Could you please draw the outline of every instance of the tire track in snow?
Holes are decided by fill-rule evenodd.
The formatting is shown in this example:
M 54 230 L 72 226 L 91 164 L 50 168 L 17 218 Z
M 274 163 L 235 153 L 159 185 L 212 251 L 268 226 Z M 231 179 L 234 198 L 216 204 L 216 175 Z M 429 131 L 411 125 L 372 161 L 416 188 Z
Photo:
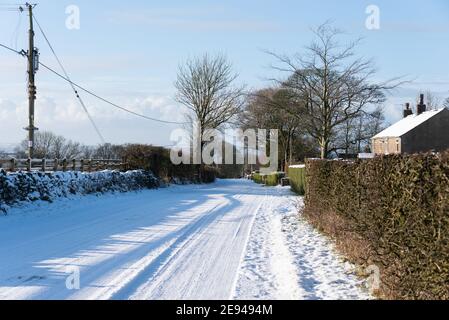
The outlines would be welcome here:
M 250 224 L 251 226 L 248 231 L 245 242 L 244 248 L 242 251 L 241 256 L 239 262 L 238 270 L 241 270 L 244 260 L 246 252 L 248 248 L 250 237 L 253 231 L 255 221 L 258 214 L 261 209 L 262 206 L 265 201 L 261 201 L 254 214 Z M 236 272 L 233 283 L 232 288 L 232 290 L 229 299 L 230 300 L 234 299 L 236 292 L 240 275 L 239 272 Z M 264 200 L 266 199 L 267 195 L 265 194 Z M 239 226 L 239 230 L 240 232 L 240 228 Z
M 157 253 L 154 258 L 139 267 L 137 272 L 134 272 L 133 276 L 116 291 L 110 298 L 116 300 L 130 299 L 142 284 L 148 281 L 150 282 L 158 276 L 177 256 L 192 240 L 197 231 L 205 228 L 220 215 L 224 214 L 223 213 L 222 209 L 226 207 L 227 203 L 220 203 L 214 207 L 204 215 L 194 221 L 190 224 L 183 228 L 178 232 L 178 236 L 160 250 Z
M 240 258 L 244 249 L 245 241 L 248 236 L 251 221 L 258 203 L 250 201 L 254 196 L 250 196 L 241 191 L 243 194 L 231 195 L 232 204 L 222 209 L 224 213 L 215 218 L 208 226 L 193 234 L 192 239 L 167 262 L 153 278 L 148 280 L 139 287 L 130 299 L 192 299 L 196 300 L 207 299 L 227 299 L 232 289 Z

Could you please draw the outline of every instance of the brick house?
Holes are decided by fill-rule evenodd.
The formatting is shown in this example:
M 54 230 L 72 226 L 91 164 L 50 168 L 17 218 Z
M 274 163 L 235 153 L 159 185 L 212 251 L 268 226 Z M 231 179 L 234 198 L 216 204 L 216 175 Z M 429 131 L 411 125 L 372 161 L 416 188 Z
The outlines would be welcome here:
M 406 104 L 404 112 L 404 118 L 378 134 L 372 138 L 372 150 L 376 155 L 385 154 L 395 154 L 406 153 L 408 154 L 431 151 L 438 152 L 449 149 L 449 110 L 445 108 L 427 111 L 424 102 L 424 95 L 421 95 L 420 102 L 417 107 L 417 115 L 410 108 L 410 104 Z

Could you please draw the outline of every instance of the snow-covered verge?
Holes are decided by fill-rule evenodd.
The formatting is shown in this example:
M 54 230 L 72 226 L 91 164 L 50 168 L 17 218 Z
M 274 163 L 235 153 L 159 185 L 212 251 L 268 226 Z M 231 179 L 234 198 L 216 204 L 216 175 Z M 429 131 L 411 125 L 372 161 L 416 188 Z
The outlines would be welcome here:
M 0 170 L 0 211 L 6 212 L 11 205 L 15 205 L 20 203 L 41 200 L 51 202 L 57 198 L 64 197 L 71 195 L 83 195 L 95 193 L 101 193 L 113 191 L 123 192 L 145 188 L 155 188 L 159 186 L 159 181 L 151 172 L 143 171 L 132 171 L 124 172 L 106 170 L 106 171 L 88 173 L 80 172 L 54 172 L 50 173 L 36 172 L 24 172 L 10 173 Z
M 364 285 L 364 281 L 356 276 L 354 266 L 344 262 L 334 249 L 332 243 L 317 231 L 306 221 L 298 215 L 299 206 L 302 206 L 302 198 L 294 196 L 288 187 L 266 188 L 265 207 L 260 209 L 256 215 L 247 247 L 246 253 L 239 272 L 239 280 L 233 297 L 237 299 L 286 299 L 290 300 L 305 299 L 372 299 Z

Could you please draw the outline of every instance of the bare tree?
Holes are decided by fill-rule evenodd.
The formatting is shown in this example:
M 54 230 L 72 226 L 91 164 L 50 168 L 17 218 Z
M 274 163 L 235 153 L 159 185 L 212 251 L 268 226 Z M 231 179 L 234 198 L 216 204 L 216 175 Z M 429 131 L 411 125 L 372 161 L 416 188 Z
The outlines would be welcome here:
M 0 158 L 6 158 L 8 156 L 8 152 L 7 152 L 4 150 L 0 149 Z
M 357 40 L 344 46 L 339 43 L 337 38 L 341 35 L 340 31 L 333 28 L 326 23 L 313 31 L 317 39 L 307 48 L 303 55 L 298 54 L 293 57 L 271 53 L 281 64 L 275 68 L 282 71 L 286 71 L 291 74 L 287 81 L 279 81 L 284 86 L 290 89 L 296 96 L 297 108 L 285 108 L 293 116 L 298 117 L 305 121 L 305 127 L 310 135 L 316 140 L 320 147 L 321 158 L 326 158 L 331 150 L 332 142 L 336 135 L 336 131 L 346 122 L 359 116 L 368 106 L 382 104 L 385 100 L 385 91 L 393 88 L 400 84 L 393 84 L 396 79 L 381 83 L 376 83 L 371 80 L 376 71 L 371 60 L 356 57 L 354 51 L 361 40 Z
M 81 153 L 81 157 L 86 159 L 90 159 L 93 158 L 96 150 L 96 147 L 84 145 L 81 145 L 80 147 Z
M 267 88 L 256 91 L 248 95 L 244 110 L 239 117 L 241 129 L 256 128 L 277 129 L 279 133 L 279 158 L 282 159 L 280 169 L 282 170 L 285 165 L 292 162 L 293 154 L 293 150 L 292 145 L 301 141 L 295 139 L 300 137 L 301 130 L 301 125 L 297 117 L 293 117 L 283 110 L 292 103 L 291 96 L 285 88 Z
M 435 110 L 439 109 L 442 105 L 441 99 L 432 92 L 429 90 L 427 90 L 425 94 L 426 98 L 426 104 L 427 110 Z M 417 99 L 417 105 L 419 102 L 419 95 Z
M 447 98 L 444 103 L 443 106 L 444 107 L 449 109 L 449 98 Z
M 48 158 L 53 157 L 52 153 L 52 149 L 54 142 L 57 137 L 54 133 L 47 131 L 40 131 L 35 134 L 34 149 L 34 158 Z M 21 142 L 16 151 L 19 157 L 27 157 L 26 155 L 28 147 L 28 140 L 26 139 Z
M 370 150 L 371 138 L 384 129 L 385 125 L 385 118 L 383 109 L 381 106 L 377 106 L 373 111 L 367 112 L 362 112 L 356 117 L 349 119 L 336 129 L 336 136 L 332 144 L 331 152 L 332 150 L 339 154 L 340 150 L 347 156 L 355 155 L 361 152 Z
M 123 147 L 124 146 L 109 144 L 111 143 L 106 143 L 101 145 L 100 145 L 94 150 L 93 155 L 95 157 L 101 159 L 120 159 Z
M 41 159 L 44 158 L 69 159 L 83 157 L 83 147 L 80 143 L 72 141 L 48 131 L 43 131 L 41 132 L 37 132 L 35 136 L 35 147 L 34 156 Z M 28 143 L 27 139 L 24 139 L 15 151 L 18 157 L 24 158 L 27 157 L 27 153 Z
M 238 75 L 232 71 L 232 66 L 224 56 L 219 55 L 213 57 L 206 54 L 204 56 L 187 61 L 185 65 L 179 67 L 178 75 L 175 84 L 177 91 L 176 100 L 187 107 L 192 112 L 188 115 L 189 120 L 197 122 L 201 129 L 201 137 L 205 130 L 218 128 L 227 123 L 240 112 L 243 102 L 244 91 L 242 87 L 236 87 L 233 85 Z
M 53 140 L 50 146 L 50 152 L 52 157 L 58 159 L 63 159 L 64 157 L 64 155 L 63 154 L 66 143 L 66 138 L 65 138 L 62 136 L 57 136 L 55 135 L 52 140 Z
M 71 159 L 84 157 L 84 149 L 81 143 L 69 140 L 65 145 L 62 153 L 66 159 Z

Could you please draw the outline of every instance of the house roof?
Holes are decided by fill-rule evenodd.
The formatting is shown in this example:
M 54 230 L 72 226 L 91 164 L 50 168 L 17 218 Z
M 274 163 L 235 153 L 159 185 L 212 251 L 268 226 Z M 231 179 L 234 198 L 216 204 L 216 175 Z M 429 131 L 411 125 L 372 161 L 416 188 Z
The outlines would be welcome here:
M 397 122 L 373 137 L 373 139 L 378 138 L 396 137 L 400 137 L 407 133 L 418 126 L 430 119 L 442 111 L 446 108 L 440 108 L 442 109 L 426 111 L 419 115 L 416 114 L 410 115 Z

